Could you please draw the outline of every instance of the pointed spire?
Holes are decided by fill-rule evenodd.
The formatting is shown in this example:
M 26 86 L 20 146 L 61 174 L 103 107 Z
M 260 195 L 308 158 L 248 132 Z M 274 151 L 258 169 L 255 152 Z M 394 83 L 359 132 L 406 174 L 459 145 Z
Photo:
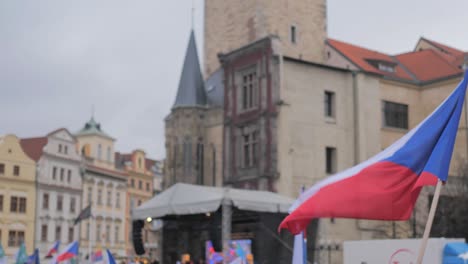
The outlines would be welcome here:
M 186 52 L 182 72 L 180 79 L 176 99 L 173 108 L 182 107 L 205 106 L 207 102 L 207 98 L 203 79 L 201 72 L 199 60 L 196 45 L 194 32 L 192 29 L 189 42 Z

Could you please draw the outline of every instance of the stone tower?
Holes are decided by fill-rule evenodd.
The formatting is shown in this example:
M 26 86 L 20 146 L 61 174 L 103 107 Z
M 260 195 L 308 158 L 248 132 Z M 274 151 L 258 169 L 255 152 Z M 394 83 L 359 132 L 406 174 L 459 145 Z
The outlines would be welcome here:
M 225 1 L 213 0 L 205 0 L 204 37 L 204 59 L 206 76 L 210 75 L 219 68 L 218 53 L 225 53 L 241 47 L 269 35 L 277 35 L 281 41 L 282 51 L 285 56 L 315 62 L 323 62 L 326 36 L 326 0 L 248 0 L 244 1 L 236 0 Z
M 222 103 L 215 100 L 223 95 L 216 92 L 223 87 L 218 84 L 216 89 L 206 90 L 200 67 L 195 40 L 194 32 L 192 31 L 190 36 L 176 97 L 170 113 L 165 119 L 166 157 L 164 180 L 164 187 L 166 188 L 178 182 L 207 185 L 221 185 L 221 168 L 215 165 L 215 160 L 220 160 L 222 132 L 212 132 L 217 129 L 222 129 Z M 212 94 L 216 94 L 216 98 Z

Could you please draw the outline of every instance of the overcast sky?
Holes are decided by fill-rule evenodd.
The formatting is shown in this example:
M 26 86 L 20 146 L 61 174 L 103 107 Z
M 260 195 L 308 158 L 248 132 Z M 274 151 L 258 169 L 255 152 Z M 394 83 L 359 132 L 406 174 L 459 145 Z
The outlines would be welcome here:
M 66 127 L 72 132 L 78 131 L 91 116 L 93 104 L 95 109 L 95 117 L 105 131 L 117 139 L 116 150 L 127 152 L 141 147 L 153 158 L 164 158 L 164 118 L 169 112 L 174 100 L 191 25 L 192 0 L 179 1 L 142 0 L 134 1 L 106 0 L 84 0 L 76 1 L 50 0 L 32 1 L 0 0 L 0 134 L 13 133 L 21 137 L 42 136 L 58 127 Z M 468 51 L 468 20 L 466 15 L 468 0 L 394 0 L 390 1 L 368 0 L 328 0 L 328 33 L 330 37 L 393 54 L 412 50 L 420 35 Z M 195 28 L 198 47 L 202 58 L 203 0 L 195 0 Z

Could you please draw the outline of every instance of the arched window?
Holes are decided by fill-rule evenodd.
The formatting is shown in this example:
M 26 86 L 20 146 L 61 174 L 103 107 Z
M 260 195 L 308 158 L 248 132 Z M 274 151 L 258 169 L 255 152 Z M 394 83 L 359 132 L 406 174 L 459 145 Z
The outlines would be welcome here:
M 170 180 L 173 185 L 176 181 L 176 171 L 178 155 L 178 145 L 177 136 L 174 140 L 173 151 L 173 160 L 172 164 L 173 168 L 173 176 L 171 180 L 170 178 Z
M 191 172 L 192 162 L 192 146 L 189 138 L 187 137 L 184 142 L 183 147 L 183 151 L 184 169 L 184 175 L 186 176 L 190 176 Z
M 142 166 L 142 160 L 140 156 L 138 159 L 138 166 L 141 170 Z
M 205 184 L 204 183 L 204 146 L 202 142 L 200 140 L 197 145 L 197 183 L 201 185 Z

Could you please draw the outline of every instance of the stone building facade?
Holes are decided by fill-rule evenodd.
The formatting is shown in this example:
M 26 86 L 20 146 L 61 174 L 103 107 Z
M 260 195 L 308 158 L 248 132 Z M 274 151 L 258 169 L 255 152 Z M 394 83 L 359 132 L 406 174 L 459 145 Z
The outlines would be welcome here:
M 82 203 L 84 207 L 91 205 L 92 217 L 81 222 L 80 227 L 80 246 L 83 250 L 81 256 L 82 260 L 89 255 L 88 249 L 91 248 L 92 252 L 100 248 L 108 248 L 116 258 L 126 258 L 127 254 L 126 250 L 130 241 L 128 241 L 125 233 L 127 208 L 126 203 L 127 182 L 128 176 L 127 172 L 115 168 L 114 139 L 102 130 L 100 125 L 92 118 L 76 135 L 78 149 L 82 155 L 84 164 Z
M 81 157 L 76 147 L 76 140 L 72 134 L 66 129 L 62 128 L 54 131 L 44 137 L 21 139 L 21 144 L 23 149 L 31 158 L 37 162 L 37 175 L 36 179 L 37 183 L 35 206 L 37 211 L 35 225 L 35 247 L 38 248 L 41 255 L 45 255 L 47 252 L 56 241 L 61 241 L 62 245 L 65 245 L 79 239 L 79 226 L 73 224 L 76 218 L 82 209 L 81 204 L 82 184 Z
M 222 71 L 217 71 L 205 82 L 202 76 L 196 46 L 194 33 L 192 32 L 190 37 L 176 98 L 170 114 L 165 118 L 166 158 L 164 168 L 164 187 L 167 188 L 177 182 L 182 182 L 196 184 L 218 186 L 222 186 L 221 163 L 222 148 L 223 114 L 223 96 Z
M 324 43 L 327 36 L 326 4 L 326 0 L 309 0 L 293 1 L 283 0 L 271 1 L 267 0 L 245 1 L 228 1 L 206 0 L 204 14 L 204 36 L 205 72 L 208 77 L 219 68 L 218 54 L 232 51 L 270 35 L 277 36 L 283 47 L 281 51 L 283 55 L 299 59 L 316 62 L 324 62 Z
M 205 147 L 207 141 L 216 141 L 222 151 L 221 158 L 213 159 L 207 163 L 206 148 L 204 154 L 205 166 L 213 161 L 213 167 L 222 167 L 222 184 L 243 188 L 269 190 L 296 198 L 302 186 L 307 187 L 340 171 L 366 160 L 390 145 L 414 127 L 434 110 L 456 86 L 462 76 L 461 66 L 467 58 L 466 52 L 423 38 L 419 40 L 413 51 L 396 55 L 390 55 L 329 38 L 326 32 L 326 1 L 249 1 L 243 2 L 206 0 L 205 5 L 205 32 L 204 39 L 206 80 L 203 84 L 198 65 L 186 66 L 196 60 L 186 59 L 175 103 L 166 121 L 166 154 L 165 187 L 179 181 L 210 185 L 205 176 L 201 178 L 196 141 L 202 139 Z M 416 214 L 410 221 L 394 222 L 341 219 L 322 219 L 316 223 L 317 241 L 311 245 L 333 246 L 334 250 L 331 254 L 331 263 L 342 263 L 342 240 L 421 236 L 423 226 L 419 222 L 427 217 L 431 186 L 422 191 L 415 210 Z M 452 177 L 467 160 L 467 126 L 463 110 L 450 171 Z M 328 254 L 326 250 L 315 250 L 314 260 L 322 263 Z M 222 94 L 223 100 L 209 100 L 210 95 Z M 214 117 L 210 126 L 205 125 L 210 112 Z M 192 98 L 189 104 L 180 103 L 188 98 Z M 184 142 L 185 138 L 190 139 L 187 148 Z M 190 79 L 187 75 L 198 77 Z

